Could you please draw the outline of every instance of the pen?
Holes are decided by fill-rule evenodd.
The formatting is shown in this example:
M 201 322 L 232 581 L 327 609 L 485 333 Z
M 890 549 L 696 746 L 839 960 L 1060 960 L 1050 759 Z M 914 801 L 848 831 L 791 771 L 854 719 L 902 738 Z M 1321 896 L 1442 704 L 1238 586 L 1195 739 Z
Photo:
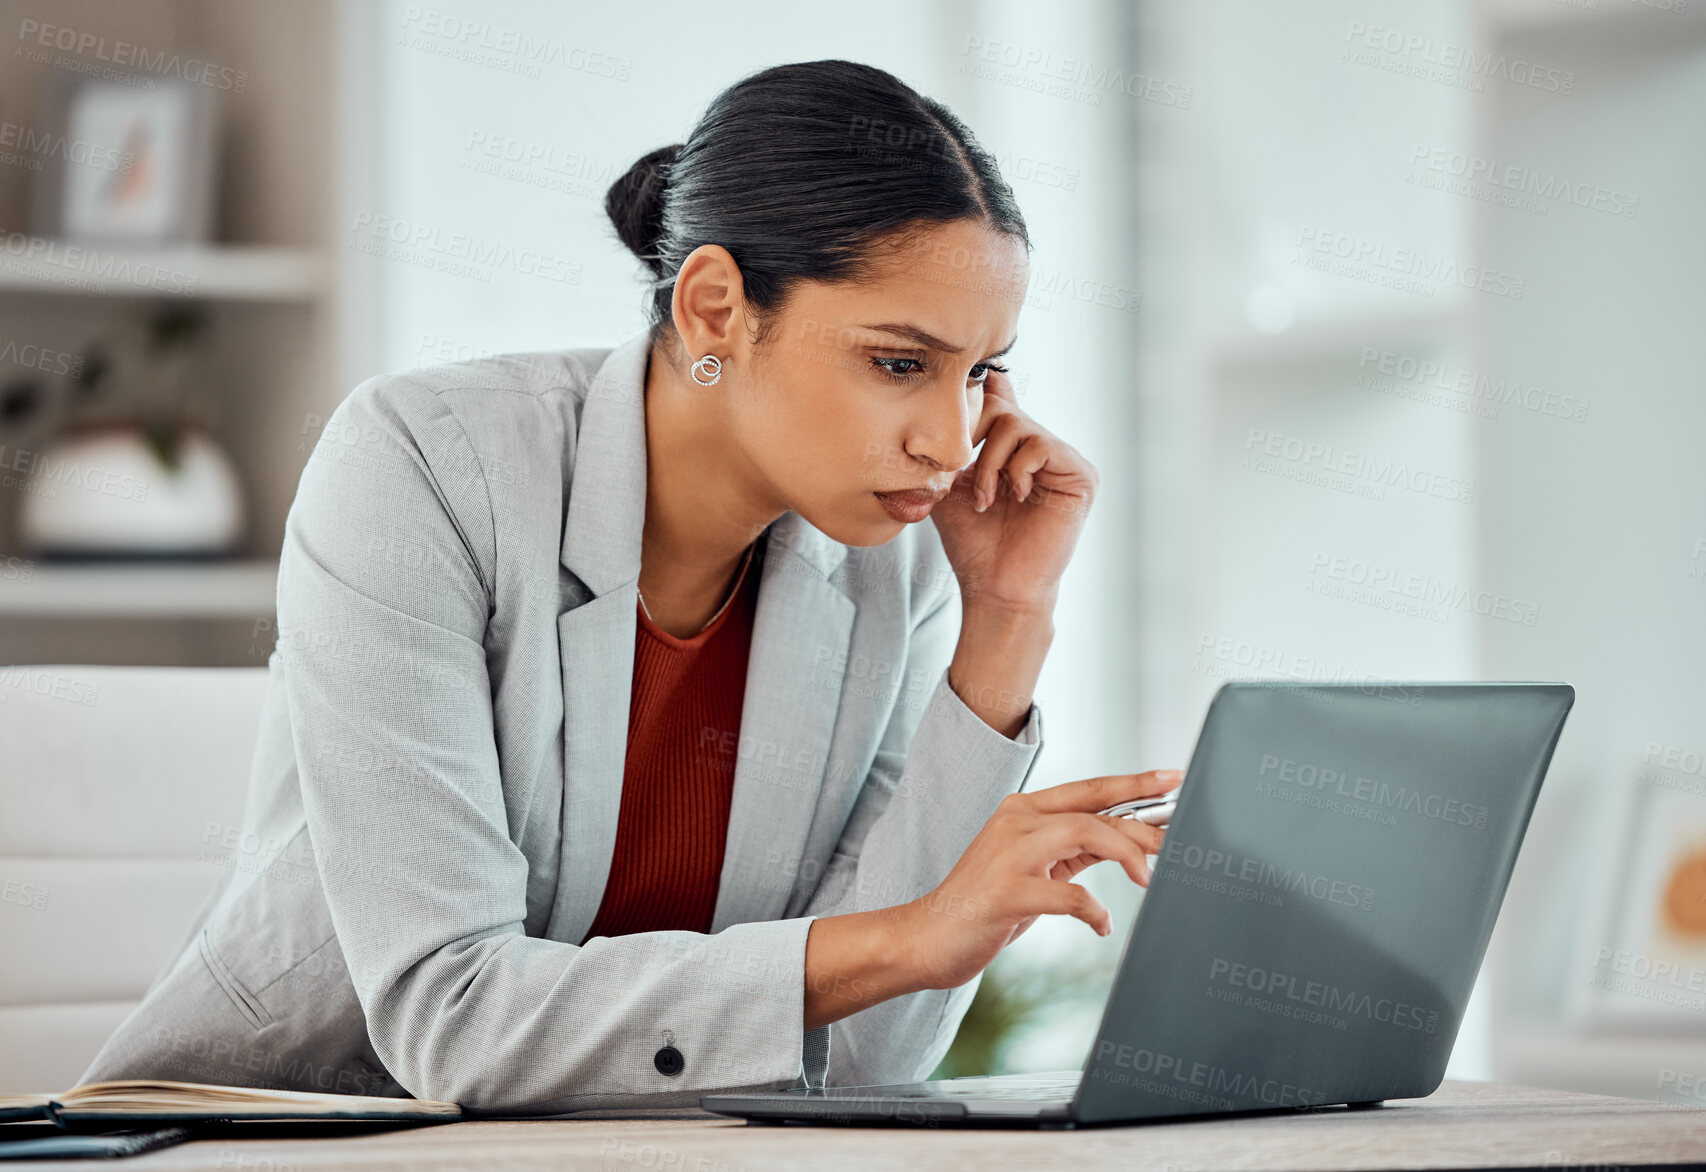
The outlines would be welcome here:
M 1161 797 L 1152 797 L 1123 802 L 1099 811 L 1100 815 L 1131 818 L 1155 826 L 1167 826 L 1178 802 L 1175 794 Z

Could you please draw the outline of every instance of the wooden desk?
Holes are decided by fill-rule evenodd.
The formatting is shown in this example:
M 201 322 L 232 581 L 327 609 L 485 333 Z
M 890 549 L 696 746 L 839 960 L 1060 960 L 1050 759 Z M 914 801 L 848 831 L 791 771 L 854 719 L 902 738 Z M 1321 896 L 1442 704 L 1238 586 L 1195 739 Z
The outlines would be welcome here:
M 1427 1099 L 1393 1101 L 1383 1108 L 1358 1112 L 1335 1110 L 1232 1119 L 1212 1119 L 1063 1131 L 903 1128 L 761 1127 L 691 1109 L 594 1113 L 554 1120 L 470 1122 L 348 1137 L 312 1139 L 203 1139 L 101 1166 L 117 1170 L 220 1169 L 254 1172 L 319 1172 L 325 1170 L 601 1169 L 607 1172 L 762 1172 L 767 1169 L 1042 1169 L 1143 1168 L 1182 1172 L 1218 1169 L 1542 1168 L 1597 1172 L 1607 1167 L 1706 1162 L 1706 1108 L 1482 1083 L 1449 1082 Z M 7 1169 L 61 1169 L 86 1162 L 8 1162 Z

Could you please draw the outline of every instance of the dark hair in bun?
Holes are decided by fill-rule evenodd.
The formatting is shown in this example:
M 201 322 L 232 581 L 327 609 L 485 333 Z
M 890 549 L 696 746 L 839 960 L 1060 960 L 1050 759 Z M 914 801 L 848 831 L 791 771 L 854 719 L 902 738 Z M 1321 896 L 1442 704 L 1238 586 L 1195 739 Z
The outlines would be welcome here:
M 931 225 L 972 217 L 1030 246 L 1022 215 L 994 159 L 951 111 L 879 68 L 842 59 L 773 66 L 742 79 L 713 100 L 685 142 L 648 152 L 609 188 L 604 205 L 620 239 L 652 272 L 644 309 L 654 339 L 670 327 L 674 277 L 691 251 L 708 242 L 726 247 L 741 269 L 746 301 L 761 323 L 800 280 L 857 280 L 867 274 L 878 242 L 892 243 Z
M 654 251 L 661 232 L 664 194 L 671 166 L 685 144 L 673 144 L 653 151 L 643 156 L 607 190 L 605 207 L 621 241 L 660 277 L 664 266 Z

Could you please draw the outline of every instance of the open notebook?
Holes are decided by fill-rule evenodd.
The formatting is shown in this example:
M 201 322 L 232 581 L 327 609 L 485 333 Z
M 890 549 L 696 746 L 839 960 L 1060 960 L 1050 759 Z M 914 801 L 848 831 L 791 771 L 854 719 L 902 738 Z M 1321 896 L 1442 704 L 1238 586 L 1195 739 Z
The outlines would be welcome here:
M 117 1126 L 146 1121 L 334 1120 L 338 1119 L 452 1121 L 463 1118 L 462 1108 L 454 1103 L 406 1098 L 314 1093 L 183 1082 L 132 1079 L 84 1084 L 58 1094 L 0 1095 L 0 1122 L 45 1119 L 68 1125 L 94 1123 Z

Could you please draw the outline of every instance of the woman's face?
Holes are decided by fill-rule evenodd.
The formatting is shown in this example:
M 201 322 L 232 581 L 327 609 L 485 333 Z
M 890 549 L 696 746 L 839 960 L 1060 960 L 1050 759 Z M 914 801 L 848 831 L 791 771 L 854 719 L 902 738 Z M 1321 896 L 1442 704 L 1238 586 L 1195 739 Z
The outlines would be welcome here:
M 749 372 L 731 389 L 732 435 L 773 496 L 835 541 L 856 546 L 880 545 L 923 518 L 973 456 L 973 432 L 980 418 L 986 374 L 1013 342 L 1028 275 L 1025 244 L 972 220 L 942 224 L 887 252 L 873 279 L 862 283 L 800 282 L 770 323 L 770 333 L 752 354 Z

